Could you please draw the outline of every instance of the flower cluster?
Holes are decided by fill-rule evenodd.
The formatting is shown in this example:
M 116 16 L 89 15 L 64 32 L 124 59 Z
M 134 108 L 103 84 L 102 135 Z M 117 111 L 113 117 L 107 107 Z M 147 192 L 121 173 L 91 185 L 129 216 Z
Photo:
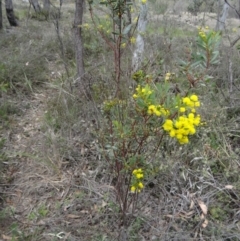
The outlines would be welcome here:
M 138 85 L 136 89 L 136 93 L 133 96 L 134 99 L 141 98 L 145 100 L 150 96 L 153 92 L 150 87 L 149 85 L 145 85 L 143 88 L 141 85 Z
M 168 81 L 172 79 L 170 78 L 174 76 L 174 73 L 171 73 L 169 72 L 165 74 L 165 81 Z
M 198 35 L 199 35 L 201 39 L 206 40 L 207 36 L 206 38 L 206 30 L 208 30 L 208 28 L 206 25 L 205 29 L 201 27 L 198 28 Z
M 86 23 L 82 25 L 83 29 L 88 30 L 90 29 L 90 25 L 87 23 Z
M 169 133 L 170 137 L 175 138 L 179 141 L 180 144 L 186 144 L 190 141 L 189 140 L 188 136 L 196 133 L 196 129 L 195 127 L 200 125 L 201 119 L 199 114 L 195 114 L 196 110 L 195 108 L 199 107 L 200 103 L 197 95 L 191 95 L 190 97 L 186 97 L 182 98 L 182 102 L 180 107 L 178 107 L 179 109 L 179 114 L 177 118 L 174 121 L 170 119 L 167 119 L 163 125 L 163 129 Z
M 195 113 L 195 107 L 199 107 L 200 105 L 200 101 L 199 103 L 198 96 L 196 95 L 192 95 L 189 97 L 184 97 L 182 100 L 182 101 L 185 106 L 184 108 L 184 106 L 182 107 L 180 108 L 180 112 L 184 112 L 186 111 L 181 111 L 181 108 L 187 109 L 186 108 L 186 107 L 191 108 L 191 112 Z
M 105 114 L 109 114 L 112 109 L 116 106 L 121 106 L 122 108 L 125 103 L 126 105 L 126 102 L 116 98 L 115 98 L 111 100 L 108 100 L 104 101 L 103 106 L 103 110 Z
M 131 43 L 134 44 L 136 43 L 136 38 L 135 37 L 131 37 L 130 40 Z
M 103 33 L 107 35 L 109 35 L 112 31 L 112 27 L 110 17 L 108 15 L 104 15 L 102 20 L 100 21 L 98 26 L 97 27 L 98 30 Z
M 125 48 L 126 47 L 126 43 L 122 43 L 121 46 L 121 48 Z
M 142 180 L 144 176 L 143 172 L 141 168 L 137 169 L 134 169 L 132 173 L 133 177 L 133 180 L 131 188 L 131 192 L 141 192 L 141 190 L 142 190 L 144 186 L 142 182 Z
M 166 116 L 169 115 L 169 111 L 162 106 L 160 105 L 155 105 L 150 97 L 153 92 L 153 91 L 148 84 L 144 86 L 144 87 L 140 85 L 136 88 L 136 92 L 133 96 L 134 99 L 142 99 L 147 106 L 146 108 L 147 110 L 147 114 L 149 115 L 153 115 L 158 116 L 158 117 L 162 115 Z
M 132 97 L 137 100 L 138 108 L 139 106 L 144 113 L 150 116 L 161 117 L 163 122 L 162 127 L 168 133 L 170 137 L 175 138 L 181 144 L 187 144 L 189 141 L 189 135 L 192 135 L 196 133 L 196 127 L 200 125 L 201 121 L 200 115 L 196 113 L 196 109 L 200 106 L 200 102 L 197 95 L 193 94 L 182 98 L 178 101 L 178 104 L 175 109 L 169 109 L 162 105 L 156 103 L 156 98 L 153 90 L 149 84 L 143 85 L 145 86 L 138 85 L 135 93 Z M 166 77 L 170 77 L 172 73 L 167 73 Z
M 208 43 L 209 43 L 210 39 L 216 39 L 216 40 L 218 39 L 218 35 L 216 31 L 212 30 L 210 30 L 208 26 L 204 27 L 206 28 L 198 27 L 198 35 L 203 42 Z
M 169 115 L 169 111 L 162 106 L 160 105 L 150 105 L 149 104 L 147 113 L 150 115 L 154 115 L 159 116 L 163 115 L 165 116 Z

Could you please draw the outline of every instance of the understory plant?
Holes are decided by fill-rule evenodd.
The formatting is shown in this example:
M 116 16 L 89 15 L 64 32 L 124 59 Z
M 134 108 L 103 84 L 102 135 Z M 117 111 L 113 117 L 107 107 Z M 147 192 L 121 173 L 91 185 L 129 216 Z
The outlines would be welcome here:
M 194 137 L 202 125 L 202 119 L 199 110 L 201 107 L 201 97 L 197 93 L 199 83 L 203 82 L 209 78 L 208 71 L 211 65 L 218 63 L 218 45 L 220 41 L 220 34 L 207 28 L 199 28 L 196 41 L 197 45 L 197 49 L 191 50 L 187 59 L 180 61 L 178 73 L 167 73 L 157 84 L 153 79 L 153 75 L 145 73 L 141 69 L 132 74 L 132 78 L 136 84 L 134 91 L 129 94 L 119 96 L 115 95 L 104 101 L 102 108 L 105 119 L 105 125 L 99 133 L 99 140 L 102 145 L 108 165 L 109 172 L 113 174 L 113 181 L 115 188 L 116 198 L 121 214 L 120 225 L 126 227 L 128 221 L 127 214 L 134 214 L 145 201 L 140 197 L 148 181 L 156 172 L 161 163 L 156 157 L 163 144 L 170 143 L 178 145 L 187 145 Z M 122 0 L 106 0 L 101 2 L 111 14 L 109 20 L 113 29 L 112 35 L 106 31 L 98 28 L 99 33 L 110 47 L 114 53 L 116 81 L 116 85 L 120 85 L 121 75 L 123 71 L 121 68 L 122 47 L 124 43 L 131 43 L 133 38 L 134 28 L 132 24 L 124 26 L 125 20 L 128 16 L 130 7 L 132 6 L 130 1 Z M 91 2 L 90 7 L 91 14 L 93 14 L 93 6 Z M 92 16 L 95 26 L 97 26 L 96 19 Z M 147 4 L 147 1 L 141 1 L 141 4 Z M 175 82 L 179 82 L 176 86 Z

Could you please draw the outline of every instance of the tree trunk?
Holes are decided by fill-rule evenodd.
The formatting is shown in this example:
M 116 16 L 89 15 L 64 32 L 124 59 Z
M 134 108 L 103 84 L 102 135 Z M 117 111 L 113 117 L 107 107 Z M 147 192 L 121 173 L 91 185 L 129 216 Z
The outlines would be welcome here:
M 140 8 L 140 12 L 138 21 L 137 30 L 137 36 L 136 40 L 135 49 L 133 53 L 132 64 L 132 68 L 135 73 L 139 68 L 142 62 L 142 59 L 144 51 L 144 40 L 143 35 L 146 30 L 148 8 L 146 3 L 143 3 L 142 4 L 140 0 L 138 1 L 141 3 Z
M 44 0 L 43 8 L 45 11 L 49 11 L 50 7 L 50 0 Z
M 83 14 L 84 0 L 75 0 L 75 10 L 74 29 L 75 42 L 76 50 L 76 57 L 77 75 L 77 81 L 79 85 L 79 88 L 84 88 L 82 80 L 82 78 L 84 74 L 84 68 L 83 53 L 83 49 L 82 30 L 82 26 L 81 28 L 83 18 Z
M 2 20 L 2 0 L 0 0 L 0 31 L 3 27 Z
M 223 8 L 222 7 L 222 12 L 219 16 L 217 21 L 216 30 L 219 31 L 223 31 L 225 27 L 225 23 L 228 15 L 229 6 L 226 1 L 224 1 Z M 219 0 L 219 4 L 220 4 L 220 0 Z
M 49 18 L 50 10 L 50 0 L 44 0 L 43 7 L 43 12 L 47 20 L 48 16 Z
M 18 26 L 18 24 L 15 17 L 14 12 L 12 1 L 13 0 L 5 0 L 5 5 L 7 17 L 9 22 L 11 26 L 16 26 L 14 27 Z
M 30 2 L 30 4 L 32 4 L 35 11 L 37 13 L 41 12 L 41 7 L 38 2 L 38 0 L 29 0 Z

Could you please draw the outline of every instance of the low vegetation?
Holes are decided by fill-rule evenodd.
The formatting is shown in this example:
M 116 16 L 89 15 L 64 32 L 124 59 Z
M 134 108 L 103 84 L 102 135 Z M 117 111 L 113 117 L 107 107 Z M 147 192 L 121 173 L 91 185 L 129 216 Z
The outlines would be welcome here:
M 239 64 L 239 42 L 231 45 L 237 36 L 236 27 L 228 24 L 225 31 L 221 33 L 215 31 L 208 22 L 194 23 L 195 17 L 191 14 L 192 23 L 169 12 L 172 7 L 173 1 L 164 1 L 163 5 L 156 1 L 143 1 L 139 4 L 149 4 L 149 21 L 144 35 L 145 49 L 141 67 L 136 72 L 132 72 L 132 54 L 135 50 L 137 38 L 135 28 L 125 28 L 123 39 L 118 40 L 117 28 L 112 39 L 112 18 L 108 15 L 109 7 L 106 3 L 102 5 L 91 5 L 92 12 L 85 11 L 83 27 L 85 73 L 84 80 L 84 94 L 79 95 L 79 86 L 75 79 L 76 69 L 72 24 L 74 5 L 69 1 L 61 7 L 61 19 L 51 15 L 47 19 L 30 18 L 35 14 L 26 12 L 27 6 L 21 5 L 15 7 L 16 16 L 19 16 L 20 28 L 5 28 L 0 34 L 0 124 L 0 239 L 25 241 L 56 240 L 129 241 L 150 240 L 240 240 L 239 227 L 240 213 L 239 145 L 240 141 L 239 104 L 240 75 Z M 189 12 L 195 14 L 205 10 L 208 1 L 193 1 L 187 8 Z M 131 9 L 133 25 L 138 22 L 139 7 L 134 4 Z M 120 69 L 113 54 L 117 48 L 122 52 Z M 211 3 L 211 11 L 216 12 L 216 6 Z M 123 12 L 127 15 L 128 7 Z

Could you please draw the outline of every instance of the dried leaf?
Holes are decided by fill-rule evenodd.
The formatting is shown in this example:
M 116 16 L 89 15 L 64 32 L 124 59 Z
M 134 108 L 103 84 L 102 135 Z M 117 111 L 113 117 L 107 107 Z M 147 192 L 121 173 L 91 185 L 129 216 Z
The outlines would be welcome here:
M 189 208 L 190 210 L 194 208 L 194 202 L 195 201 L 191 200 L 190 207 Z
M 198 199 L 198 204 L 200 207 L 204 215 L 207 215 L 208 209 L 206 205 L 203 201 L 199 200 Z
M 193 215 L 194 213 L 194 211 L 189 211 L 191 212 L 187 212 L 186 215 L 187 216 L 189 217 Z
M 12 240 L 12 237 L 2 234 L 3 241 L 4 240 Z
M 235 188 L 231 185 L 226 185 L 225 188 L 228 189 L 232 189 Z
M 87 214 L 90 212 L 86 210 L 81 210 L 80 213 Z
M 180 215 L 181 217 L 186 218 L 191 218 L 191 217 L 194 213 L 193 209 L 192 211 L 188 212 L 181 212 Z
M 98 211 L 99 209 L 99 207 L 95 204 L 94 203 L 93 209 L 94 211 Z
M 68 218 L 77 219 L 81 217 L 73 214 L 68 214 L 67 216 Z
M 107 204 L 105 201 L 102 201 L 102 205 L 101 206 L 102 208 L 108 205 Z
M 205 228 L 206 228 L 208 224 L 208 220 L 206 218 L 202 224 L 202 227 Z

